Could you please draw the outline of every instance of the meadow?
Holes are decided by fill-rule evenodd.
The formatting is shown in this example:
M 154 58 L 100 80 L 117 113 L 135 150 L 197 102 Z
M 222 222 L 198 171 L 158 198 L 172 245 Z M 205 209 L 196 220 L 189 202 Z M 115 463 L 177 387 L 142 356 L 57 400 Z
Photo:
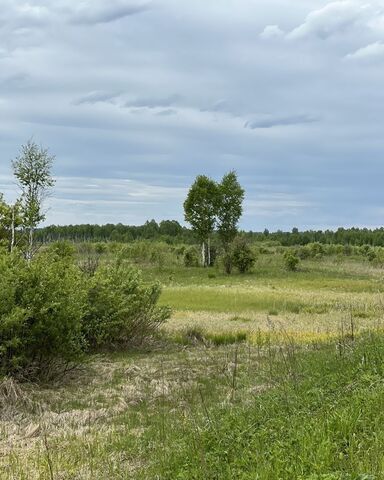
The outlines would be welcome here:
M 150 343 L 126 352 L 93 355 L 80 367 L 53 384 L 20 384 L 9 378 L 2 381 L 0 389 L 0 479 L 223 479 L 374 480 L 384 478 L 384 357 L 383 316 L 384 270 L 361 256 L 344 257 L 334 256 L 303 260 L 295 273 L 285 270 L 281 252 L 259 254 L 253 269 L 249 274 L 224 275 L 220 268 L 185 267 L 175 262 L 142 262 L 140 266 L 147 281 L 159 280 L 163 288 L 159 303 L 173 307 L 172 317 Z

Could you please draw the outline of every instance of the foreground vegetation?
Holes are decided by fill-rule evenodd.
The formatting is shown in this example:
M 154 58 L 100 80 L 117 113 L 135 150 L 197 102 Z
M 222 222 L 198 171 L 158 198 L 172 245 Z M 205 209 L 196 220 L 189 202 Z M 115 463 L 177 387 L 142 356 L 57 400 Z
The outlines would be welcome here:
M 175 256 L 170 266 L 136 256 L 142 270 L 143 284 L 151 284 L 155 278 L 160 279 L 163 290 L 159 304 L 173 306 L 173 316 L 161 328 L 161 333 L 143 348 L 89 356 L 86 364 L 54 383 L 21 384 L 8 377 L 1 382 L 0 449 L 1 479 L 98 479 L 121 478 L 144 479 L 231 479 L 368 480 L 384 478 L 384 439 L 383 416 L 384 340 L 382 334 L 382 269 L 363 256 L 309 258 L 302 260 L 298 271 L 292 272 L 285 268 L 283 252 L 278 249 L 258 254 L 253 270 L 247 274 L 225 275 L 221 268 L 183 267 L 183 256 Z M 98 265 L 108 263 L 118 253 L 107 250 L 97 256 Z M 89 266 L 89 252 L 80 247 L 78 260 Z
M 283 346 L 275 345 L 210 347 L 199 345 L 182 349 L 169 346 L 167 350 L 143 353 L 95 358 L 91 369 L 56 387 L 17 387 L 10 381 L 2 383 L 3 405 L 1 427 L 3 439 L 1 465 L 3 479 L 84 479 L 88 478 L 203 479 L 367 479 L 382 478 L 384 472 L 383 393 L 383 340 L 381 336 L 370 334 L 353 341 L 345 337 L 341 342 L 298 348 L 293 343 Z

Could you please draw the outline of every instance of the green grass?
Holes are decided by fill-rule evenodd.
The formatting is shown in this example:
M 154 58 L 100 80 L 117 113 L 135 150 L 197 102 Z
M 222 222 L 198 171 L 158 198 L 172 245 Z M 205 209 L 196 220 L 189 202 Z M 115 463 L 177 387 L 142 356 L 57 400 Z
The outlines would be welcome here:
M 242 344 L 172 349 L 162 353 L 110 356 L 99 358 L 93 376 L 80 378 L 59 387 L 48 387 L 33 391 L 33 403 L 45 406 L 39 416 L 31 406 L 12 405 L 20 415 L 8 417 L 24 432 L 24 426 L 40 423 L 41 428 L 36 437 L 27 440 L 14 434 L 10 451 L 3 450 L 0 459 L 0 479 L 126 479 L 194 479 L 291 480 L 384 478 L 384 340 L 382 336 L 370 334 L 351 341 L 346 336 L 337 343 L 328 343 L 299 348 L 293 344 L 282 347 L 267 343 L 261 348 Z
M 301 352 L 287 351 L 268 361 L 271 371 L 268 379 L 269 389 L 258 391 L 246 402 L 242 402 L 242 390 L 248 386 L 249 378 L 242 371 L 236 380 L 239 386 L 229 402 L 219 403 L 206 389 L 202 396 L 200 409 L 196 405 L 194 412 L 187 420 L 174 416 L 167 421 L 167 433 L 161 446 L 162 451 L 142 478 L 183 479 L 308 479 L 324 478 L 335 479 L 384 478 L 384 343 L 381 336 L 361 339 L 356 345 L 345 345 L 340 353 L 333 346 L 326 346 L 315 352 Z

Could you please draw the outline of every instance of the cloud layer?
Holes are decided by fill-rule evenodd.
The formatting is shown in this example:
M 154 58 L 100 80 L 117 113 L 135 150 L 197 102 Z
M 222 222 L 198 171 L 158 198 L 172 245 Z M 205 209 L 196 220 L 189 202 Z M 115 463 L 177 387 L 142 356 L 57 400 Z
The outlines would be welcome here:
M 51 223 L 108 222 L 141 223 L 150 217 L 183 219 L 182 205 L 184 194 L 196 175 L 203 172 L 218 179 L 227 171 L 235 167 L 247 192 L 243 228 L 250 229 L 305 227 L 319 228 L 343 225 L 381 225 L 384 194 L 380 183 L 384 142 L 382 121 L 384 40 L 384 7 L 379 0 L 299 0 L 288 3 L 284 0 L 230 0 L 223 2 L 160 0 L 83 0 L 76 2 L 69 0 L 4 0 L 0 14 L 0 137 L 1 146 L 0 188 L 11 200 L 16 194 L 11 178 L 10 160 L 16 156 L 20 144 L 32 137 L 56 154 L 55 171 L 58 180 L 47 222 Z

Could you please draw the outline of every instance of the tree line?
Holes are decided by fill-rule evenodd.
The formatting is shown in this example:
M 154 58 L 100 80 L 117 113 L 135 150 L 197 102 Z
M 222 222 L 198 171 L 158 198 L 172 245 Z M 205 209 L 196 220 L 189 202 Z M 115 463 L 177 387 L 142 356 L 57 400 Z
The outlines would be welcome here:
M 181 225 L 177 220 L 166 220 L 158 222 L 151 220 L 140 226 L 119 224 L 96 225 L 90 224 L 66 225 L 67 226 L 52 225 L 34 230 L 36 240 L 42 243 L 49 243 L 64 240 L 76 242 L 112 242 L 129 243 L 136 240 L 145 240 L 164 241 L 170 244 L 194 244 L 199 239 L 193 230 Z M 285 232 L 280 230 L 273 232 L 266 230 L 258 232 L 240 230 L 239 233 L 251 242 L 272 242 L 284 246 L 306 245 L 317 242 L 322 244 L 337 245 L 347 245 L 360 246 L 367 245 L 384 247 L 384 227 L 375 229 L 359 228 L 340 228 L 334 231 L 330 230 L 311 230 L 299 231 L 295 229 Z M 217 232 L 213 231 L 210 236 L 212 242 L 216 242 L 218 238 Z M 3 239 L 7 237 L 8 226 L 0 234 Z M 11 222 L 9 218 L 7 225 Z

